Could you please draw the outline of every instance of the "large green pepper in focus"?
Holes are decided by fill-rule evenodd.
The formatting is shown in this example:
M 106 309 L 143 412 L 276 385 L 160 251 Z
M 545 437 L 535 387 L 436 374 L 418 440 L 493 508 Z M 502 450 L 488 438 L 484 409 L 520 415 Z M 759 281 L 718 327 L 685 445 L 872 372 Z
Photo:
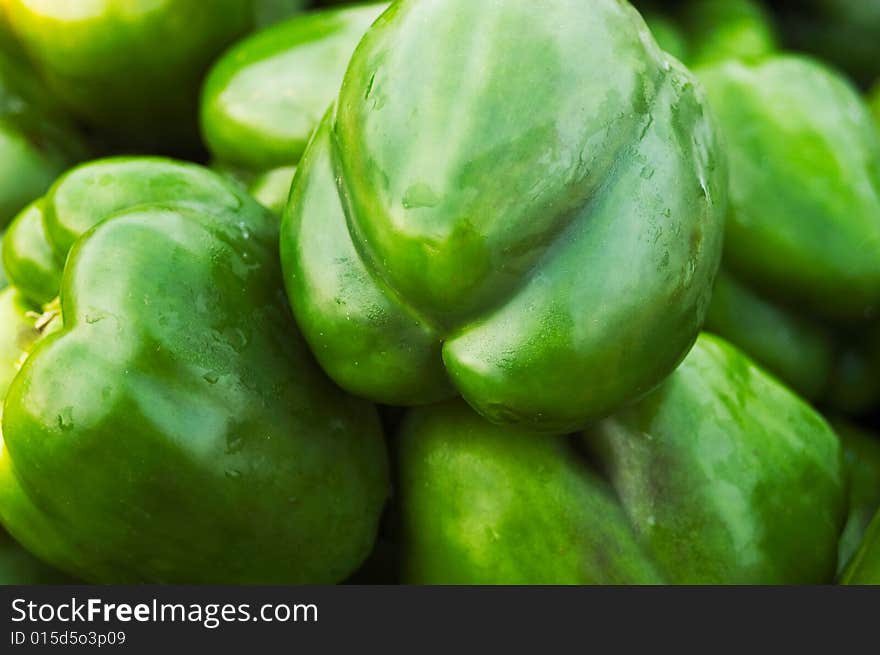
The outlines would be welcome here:
M 838 536 L 845 520 L 845 488 L 840 445 L 834 432 L 816 412 L 724 341 L 703 335 L 683 363 L 659 388 L 628 409 L 595 425 L 575 441 L 586 444 L 592 456 L 586 459 L 569 440 L 487 423 L 459 402 L 413 410 L 406 420 L 399 443 L 400 486 L 396 494 L 402 517 L 403 579 L 409 583 L 456 584 L 712 583 L 771 584 L 825 583 L 834 580 Z
M 214 0 L 208 8 L 203 0 L 143 0 L 3 0 L 12 29 L 32 61 L 41 72 L 52 92 L 75 114 L 123 146 L 187 152 L 198 146 L 197 104 L 201 78 L 213 59 L 228 45 L 266 18 L 261 12 L 261 0 Z M 266 15 L 277 15 L 277 7 Z
M 41 203 L 46 236 L 55 253 L 66 252 L 60 296 L 34 323 L 40 337 L 22 353 L 23 365 L 11 383 L 3 408 L 0 460 L 0 516 L 11 533 L 39 558 L 88 581 L 104 583 L 323 583 L 339 581 L 350 575 L 370 552 L 388 489 L 386 455 L 375 408 L 342 394 L 321 373 L 299 337 L 284 298 L 277 258 L 277 220 L 224 178 L 198 166 L 153 158 L 104 160 L 80 167 L 63 176 Z
M 385 404 L 413 405 L 461 395 L 487 419 L 564 432 L 610 412 L 654 388 L 688 352 L 703 320 L 719 258 L 725 197 L 723 160 L 697 84 L 686 70 L 659 50 L 636 11 L 626 4 L 612 1 L 544 0 L 539 2 L 427 0 L 392 5 L 366 34 L 351 60 L 336 107 L 322 122 L 297 171 L 283 223 L 281 249 L 288 294 L 302 331 L 325 370 L 343 389 Z
M 353 51 L 370 24 L 386 9 L 387 3 L 312 12 L 299 15 L 256 34 L 235 45 L 214 65 L 205 82 L 201 106 L 201 127 L 204 138 L 213 157 L 223 164 L 259 171 L 298 163 L 313 131 L 339 90 L 346 67 Z

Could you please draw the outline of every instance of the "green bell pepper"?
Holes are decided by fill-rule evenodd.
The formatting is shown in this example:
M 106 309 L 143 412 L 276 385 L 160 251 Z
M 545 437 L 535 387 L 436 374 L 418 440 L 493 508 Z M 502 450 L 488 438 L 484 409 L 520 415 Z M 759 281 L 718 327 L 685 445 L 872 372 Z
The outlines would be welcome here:
M 153 158 L 99 160 L 76 169 L 61 178 L 42 203 L 45 234 L 54 253 L 65 254 L 60 299 L 36 321 L 39 339 L 22 353 L 23 365 L 12 381 L 4 402 L 0 456 L 0 517 L 8 530 L 36 556 L 86 581 L 101 583 L 326 583 L 346 579 L 370 552 L 388 489 L 386 454 L 376 409 L 341 393 L 321 373 L 299 337 L 284 298 L 277 258 L 277 220 L 239 189 L 200 166 Z
M 302 331 L 323 368 L 343 389 L 385 404 L 411 405 L 440 400 L 459 393 L 487 419 L 555 432 L 575 429 L 648 392 L 673 370 L 691 347 L 704 317 L 720 255 L 725 199 L 725 165 L 700 90 L 690 73 L 657 47 L 636 11 L 624 3 L 608 0 L 507 3 L 452 1 L 394 4 L 369 30 L 351 60 L 336 107 L 324 118 L 298 169 L 282 224 L 281 251 L 288 295 Z
M 683 363 L 659 388 L 628 409 L 593 426 L 576 440 L 531 433 L 516 427 L 489 424 L 459 402 L 416 409 L 407 417 L 399 442 L 399 488 L 404 582 L 433 584 L 581 584 L 585 583 L 790 584 L 831 582 L 835 573 L 838 536 L 845 520 L 845 487 L 840 442 L 827 423 L 809 406 L 720 339 L 703 335 Z M 590 468 L 595 461 L 610 483 Z M 574 446 L 585 443 L 591 458 Z
M 856 551 L 872 518 L 880 506 L 880 439 L 877 435 L 868 433 L 848 423 L 838 421 L 834 423 L 835 432 L 840 436 L 844 449 L 849 491 L 849 504 L 848 519 L 839 541 L 838 570 L 842 572 Z
M 689 57 L 686 63 L 692 67 L 707 65 L 730 59 L 757 61 L 775 52 L 778 47 L 775 31 L 771 18 L 761 3 L 750 0 L 692 0 L 684 5 L 679 14 L 685 32 L 689 38 Z
M 834 388 L 829 382 L 839 363 L 837 337 L 831 329 L 809 317 L 800 315 L 760 296 L 722 269 L 717 278 L 704 329 L 722 336 L 731 343 L 752 356 L 756 361 L 805 398 L 811 400 L 822 397 Z
M 810 59 L 792 56 L 776 56 L 754 65 L 731 61 L 697 70 L 726 139 L 730 166 L 730 210 L 726 225 L 724 265 L 758 289 L 823 316 L 859 320 L 880 301 L 880 138 L 862 98 L 842 78 Z
M 85 148 L 69 123 L 56 107 L 45 99 L 45 91 L 33 77 L 25 65 L 0 52 L 0 231 L 27 204 L 44 193 L 55 178 L 84 154 Z
M 42 197 L 30 205 L 17 216 L 9 226 L 2 243 L 2 264 L 7 276 L 23 295 L 38 305 L 47 304 L 58 295 L 63 267 L 61 256 L 55 254 L 46 234 Z
M 706 65 L 730 59 L 756 61 L 775 52 L 778 47 L 776 33 L 771 17 L 761 3 L 751 0 L 690 0 L 682 3 L 636 3 L 644 12 L 645 20 L 661 47 L 691 67 Z
M 13 31 L 55 95 L 69 110 L 125 147 L 136 147 L 188 152 L 198 147 L 197 106 L 201 79 L 213 59 L 231 43 L 254 27 L 258 19 L 260 0 L 215 0 L 208 9 L 203 0 L 71 0 L 60 2 L 41 0 L 4 0 Z
M 730 198 L 723 257 L 729 286 L 740 286 L 740 291 L 717 293 L 709 313 L 709 328 L 745 348 L 753 357 L 805 395 L 815 399 L 832 386 L 827 378 L 829 353 L 837 349 L 828 324 L 864 325 L 880 307 L 880 135 L 861 96 L 840 76 L 808 58 L 777 55 L 752 64 L 734 60 L 696 69 L 727 142 L 730 173 Z
M 215 159 L 224 164 L 258 171 L 297 164 L 313 131 L 339 90 L 346 67 L 352 53 L 366 30 L 388 5 L 384 3 L 312 12 L 297 16 L 256 34 L 235 45 L 214 65 L 205 82 L 201 106 L 201 128 L 207 146 Z

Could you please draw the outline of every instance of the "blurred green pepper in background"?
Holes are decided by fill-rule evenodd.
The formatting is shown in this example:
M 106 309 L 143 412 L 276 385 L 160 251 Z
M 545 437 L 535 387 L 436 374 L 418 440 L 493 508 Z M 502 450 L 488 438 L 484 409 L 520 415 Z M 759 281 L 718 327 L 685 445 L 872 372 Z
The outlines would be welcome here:
M 703 321 L 719 259 L 725 207 L 725 170 L 714 127 L 693 77 L 657 47 L 636 11 L 620 2 L 562 0 L 540 4 L 468 1 L 395 3 L 368 32 L 349 65 L 335 111 L 327 114 L 300 164 L 282 225 L 281 252 L 289 298 L 303 333 L 326 372 L 345 389 L 383 404 L 416 405 L 460 394 L 487 419 L 549 431 L 574 429 L 643 395 L 669 374 L 689 350 Z
M 89 163 L 62 176 L 41 204 L 43 233 L 52 251 L 65 261 L 60 303 L 51 303 L 33 325 L 40 335 L 24 351 L 4 404 L 0 458 L 0 516 L 10 532 L 40 558 L 89 582 L 292 583 L 338 582 L 352 573 L 370 552 L 388 490 L 386 454 L 375 408 L 341 394 L 320 372 L 299 337 L 284 298 L 277 256 L 277 220 L 234 186 L 202 167 L 154 158 L 120 158 Z
M 809 399 L 820 399 L 839 390 L 830 388 L 836 374 L 849 375 L 839 352 L 840 326 L 864 330 L 880 304 L 880 135 L 862 98 L 844 78 L 811 59 L 777 54 L 752 64 L 731 60 L 697 70 L 725 138 L 729 162 L 730 198 L 725 237 L 724 276 L 719 277 L 706 328 L 730 339 Z
M 692 0 L 681 7 L 679 16 L 689 41 L 689 56 L 686 62 L 691 68 L 731 59 L 757 61 L 777 50 L 777 41 L 772 20 L 762 4 L 753 0 Z
M 62 3 L 51 0 L 0 0 L 12 30 L 58 100 L 79 118 L 106 135 L 117 147 L 190 154 L 198 150 L 197 104 L 201 78 L 214 58 L 227 46 L 259 24 L 297 11 L 303 3 L 299 0 L 276 1 L 256 0 L 215 0 L 208 8 L 203 0 L 70 0 Z
M 459 402 L 415 410 L 406 418 L 399 444 L 399 488 L 396 494 L 403 521 L 403 581 L 434 584 L 582 584 L 596 583 L 783 584 L 828 583 L 834 579 L 839 534 L 847 515 L 843 463 L 838 437 L 814 410 L 720 339 L 703 335 L 680 367 L 660 387 L 633 406 L 591 428 L 581 437 L 593 456 L 586 460 L 568 440 L 489 424 Z
M 760 2 L 753 0 L 690 0 L 681 3 L 657 2 L 635 2 L 636 6 L 641 10 L 649 27 L 662 48 L 692 68 L 729 59 L 756 61 L 776 51 L 778 47 L 775 27 L 771 16 Z
M 85 154 L 86 148 L 70 123 L 56 106 L 46 98 L 46 93 L 26 65 L 0 51 L 0 229 L 5 228 L 11 219 L 27 204 L 44 193 L 57 176 Z
M 213 67 L 205 82 L 201 107 L 202 134 L 214 159 L 222 164 L 260 172 L 268 169 L 297 164 L 312 133 L 339 90 L 348 60 L 366 30 L 388 5 L 384 3 L 311 12 L 290 19 L 241 41 L 228 51 Z

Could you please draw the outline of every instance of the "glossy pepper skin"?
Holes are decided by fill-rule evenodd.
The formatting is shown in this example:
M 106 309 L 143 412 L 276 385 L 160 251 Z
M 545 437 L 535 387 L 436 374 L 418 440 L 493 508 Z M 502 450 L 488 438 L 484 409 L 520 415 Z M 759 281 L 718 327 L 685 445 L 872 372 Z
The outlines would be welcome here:
M 57 176 L 84 154 L 85 149 L 69 122 L 52 103 L 46 100 L 45 91 L 25 65 L 0 51 L 0 229 L 4 228 L 23 207 L 44 193 Z
M 460 394 L 487 419 L 549 431 L 569 431 L 638 397 L 659 383 L 687 353 L 703 320 L 719 258 L 725 201 L 724 164 L 700 91 L 690 74 L 657 47 L 637 13 L 626 4 L 603 1 L 428 1 L 394 4 L 371 28 L 352 57 L 335 110 L 327 114 L 299 166 L 283 221 L 281 249 L 288 295 L 303 332 L 324 369 L 343 389 L 385 404 L 415 405 Z
M 726 140 L 730 170 L 730 209 L 726 225 L 724 263 L 730 271 L 762 293 L 800 307 L 819 316 L 841 320 L 862 320 L 880 303 L 880 137 L 863 100 L 846 80 L 812 59 L 795 56 L 773 56 L 755 64 L 731 61 L 697 70 Z
M 277 220 L 236 187 L 199 166 L 152 158 L 99 161 L 73 170 L 58 182 L 44 202 L 50 240 L 57 250 L 69 249 L 62 278 L 60 304 L 42 316 L 40 337 L 29 351 L 6 396 L 2 418 L 3 444 L 0 454 L 0 516 L 11 533 L 39 558 L 89 582 L 234 583 L 329 583 L 347 578 L 370 552 L 388 489 L 386 454 L 375 408 L 342 394 L 323 375 L 299 337 L 284 298 L 277 258 Z
M 59 2 L 52 0 L 0 0 L 6 8 L 11 28 L 57 98 L 71 111 L 122 146 L 170 150 L 185 152 L 197 148 L 197 100 L 201 79 L 212 60 L 228 45 L 253 28 L 259 18 L 260 0 L 214 0 L 208 10 L 203 0 L 74 0 Z
M 39 333 L 34 327 L 34 320 L 30 314 L 39 311 L 38 307 L 24 299 L 18 291 L 12 288 L 5 288 L 0 293 L 0 398 L 4 397 L 11 381 L 17 372 L 22 354 L 37 340 Z M 41 562 L 23 548 L 0 527 L 0 585 L 63 584 L 71 581 L 67 576 Z
M 257 171 L 297 164 L 316 126 L 337 94 L 350 57 L 366 30 L 388 5 L 381 3 L 308 12 L 289 19 L 237 43 L 214 65 L 206 80 L 201 100 L 201 130 L 212 157 L 224 164 Z
M 702 336 L 679 368 L 659 388 L 628 409 L 598 424 L 580 436 L 610 483 L 601 478 L 568 440 L 486 423 L 460 402 L 413 410 L 405 423 L 399 443 L 400 487 L 396 495 L 402 508 L 404 581 L 415 583 L 549 584 L 620 583 L 794 584 L 831 582 L 835 572 L 838 535 L 845 519 L 845 491 L 840 446 L 836 435 L 815 411 L 726 343 L 712 336 Z
M 864 330 L 876 312 L 880 294 L 880 135 L 863 100 L 844 78 L 815 61 L 801 57 L 774 54 L 752 63 L 732 60 L 696 69 L 724 134 L 729 160 L 730 195 L 723 265 L 705 327 L 732 341 L 803 395 L 845 411 L 864 401 L 850 397 L 859 385 L 840 385 L 840 379 L 853 379 L 853 355 L 841 346 L 841 331 Z

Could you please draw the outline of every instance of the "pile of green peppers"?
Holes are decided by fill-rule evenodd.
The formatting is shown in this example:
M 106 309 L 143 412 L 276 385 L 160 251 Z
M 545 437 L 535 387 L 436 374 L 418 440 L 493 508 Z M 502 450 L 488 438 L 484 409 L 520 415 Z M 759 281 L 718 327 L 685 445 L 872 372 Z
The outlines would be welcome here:
M 0 0 L 0 524 L 0 583 L 191 584 L 880 584 L 880 311 L 880 2 L 716 0 L 401 0 L 350 4 L 296 0 L 222 0 L 209 10 L 201 0 Z

